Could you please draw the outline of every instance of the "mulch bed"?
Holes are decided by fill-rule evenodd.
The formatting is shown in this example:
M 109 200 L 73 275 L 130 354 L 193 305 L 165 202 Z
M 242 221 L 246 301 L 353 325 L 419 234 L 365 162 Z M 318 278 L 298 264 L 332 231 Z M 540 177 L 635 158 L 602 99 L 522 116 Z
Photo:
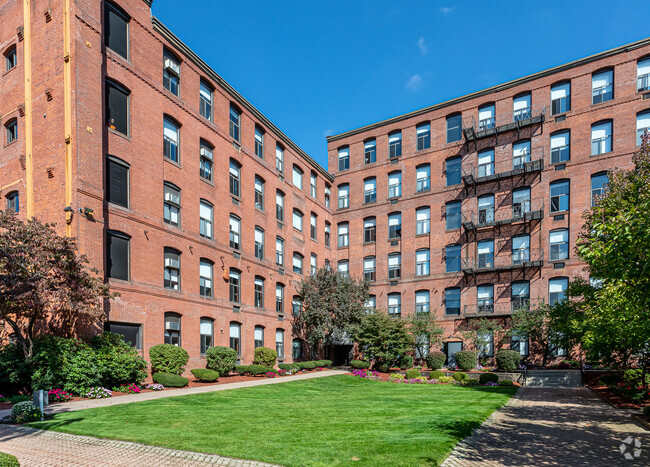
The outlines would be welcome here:
M 618 408 L 633 409 L 637 409 L 641 410 L 646 406 L 650 405 L 650 401 L 646 401 L 642 403 L 634 403 L 627 400 L 623 398 L 619 395 L 615 393 L 609 388 L 605 386 L 590 386 L 589 387 L 612 405 Z

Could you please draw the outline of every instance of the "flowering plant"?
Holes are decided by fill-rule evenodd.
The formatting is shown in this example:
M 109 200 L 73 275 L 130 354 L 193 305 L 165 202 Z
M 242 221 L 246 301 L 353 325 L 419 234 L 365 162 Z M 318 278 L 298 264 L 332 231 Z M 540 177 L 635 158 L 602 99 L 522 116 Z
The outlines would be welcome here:
M 485 386 L 498 386 L 498 383 L 497 382 L 489 381 L 486 384 L 485 382 Z
M 110 397 L 112 396 L 112 391 L 106 388 L 100 387 L 94 387 L 89 390 L 84 396 L 87 398 L 92 399 L 98 399 Z
M 72 394 L 65 391 L 61 389 L 52 389 L 48 391 L 48 399 L 51 401 L 56 402 L 67 401 L 71 399 L 73 397 Z
M 266 372 L 265 375 L 267 378 L 274 378 L 276 375 L 276 373 L 272 372 Z
M 286 375 L 287 373 L 287 371 L 282 369 L 279 369 L 277 374 L 281 376 Z
M 146 385 L 145 389 L 147 389 L 155 391 L 160 391 L 165 389 L 163 385 L 162 384 L 154 383 L 152 384 L 150 384 Z
M 381 380 L 381 379 L 378 372 L 365 369 L 357 369 L 353 371 L 353 375 L 366 379 L 368 379 L 376 381 Z
M 318 371 L 322 371 L 325 369 L 322 367 L 316 367 L 315 370 Z
M 395 382 L 395 380 L 401 380 L 405 379 L 405 376 L 403 374 L 397 373 L 393 373 L 389 376 L 388 380 L 392 382 Z
M 141 392 L 141 388 L 137 385 L 134 383 L 132 383 L 128 385 L 122 385 L 113 389 L 114 391 L 119 392 L 130 394 L 136 394 Z
M 397 378 L 392 380 L 392 382 L 398 383 L 409 384 L 423 384 L 428 382 L 429 380 L 425 377 L 420 377 L 408 379 L 399 379 Z M 390 379 L 388 380 L 391 381 Z

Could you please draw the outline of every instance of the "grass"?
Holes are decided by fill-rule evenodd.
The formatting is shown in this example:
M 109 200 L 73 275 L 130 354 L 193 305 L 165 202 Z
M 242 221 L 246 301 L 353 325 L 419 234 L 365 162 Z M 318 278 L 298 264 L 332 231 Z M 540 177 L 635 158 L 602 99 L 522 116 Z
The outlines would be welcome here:
M 316 379 L 139 402 L 57 414 L 49 421 L 30 423 L 32 427 L 90 436 L 124 440 L 176 449 L 195 451 L 293 466 L 356 465 L 436 465 L 441 463 L 458 441 L 466 437 L 495 410 L 503 405 L 517 389 L 510 387 L 468 387 L 433 385 L 405 385 L 364 380 L 350 375 L 342 375 Z

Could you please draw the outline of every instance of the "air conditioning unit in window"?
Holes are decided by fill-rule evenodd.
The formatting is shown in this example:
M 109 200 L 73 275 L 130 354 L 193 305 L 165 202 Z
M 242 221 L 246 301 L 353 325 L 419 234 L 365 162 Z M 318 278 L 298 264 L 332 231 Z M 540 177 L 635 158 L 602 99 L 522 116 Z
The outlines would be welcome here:
M 165 323 L 165 329 L 168 330 L 176 330 L 176 331 L 180 330 L 180 323 L 175 321 L 169 321 Z
M 204 157 L 211 157 L 211 153 L 207 148 L 203 147 L 201 147 L 200 150 L 200 155 Z
M 164 67 L 168 70 L 172 72 L 177 75 L 180 75 L 180 65 L 168 58 L 164 58 Z
M 178 267 L 178 262 L 176 259 L 172 258 L 165 258 L 165 267 Z

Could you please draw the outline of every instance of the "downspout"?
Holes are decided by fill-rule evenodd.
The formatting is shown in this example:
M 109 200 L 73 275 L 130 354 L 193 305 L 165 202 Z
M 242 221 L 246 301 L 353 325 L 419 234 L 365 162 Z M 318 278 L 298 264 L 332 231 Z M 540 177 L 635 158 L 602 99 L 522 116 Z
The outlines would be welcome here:
M 28 219 L 34 216 L 34 191 L 33 160 L 32 153 L 33 149 L 32 138 L 32 90 L 31 86 L 32 82 L 31 25 L 31 0 L 23 0 L 24 18 L 24 71 L 25 115 L 25 137 L 26 195 L 26 213 Z
M 65 180 L 65 206 L 72 206 L 72 97 L 71 74 L 71 50 L 70 27 L 70 0 L 64 0 L 63 23 L 64 58 L 63 69 L 64 73 L 63 77 L 64 81 L 64 124 L 65 146 L 64 164 Z M 66 236 L 72 237 L 72 218 L 73 212 L 66 212 Z

